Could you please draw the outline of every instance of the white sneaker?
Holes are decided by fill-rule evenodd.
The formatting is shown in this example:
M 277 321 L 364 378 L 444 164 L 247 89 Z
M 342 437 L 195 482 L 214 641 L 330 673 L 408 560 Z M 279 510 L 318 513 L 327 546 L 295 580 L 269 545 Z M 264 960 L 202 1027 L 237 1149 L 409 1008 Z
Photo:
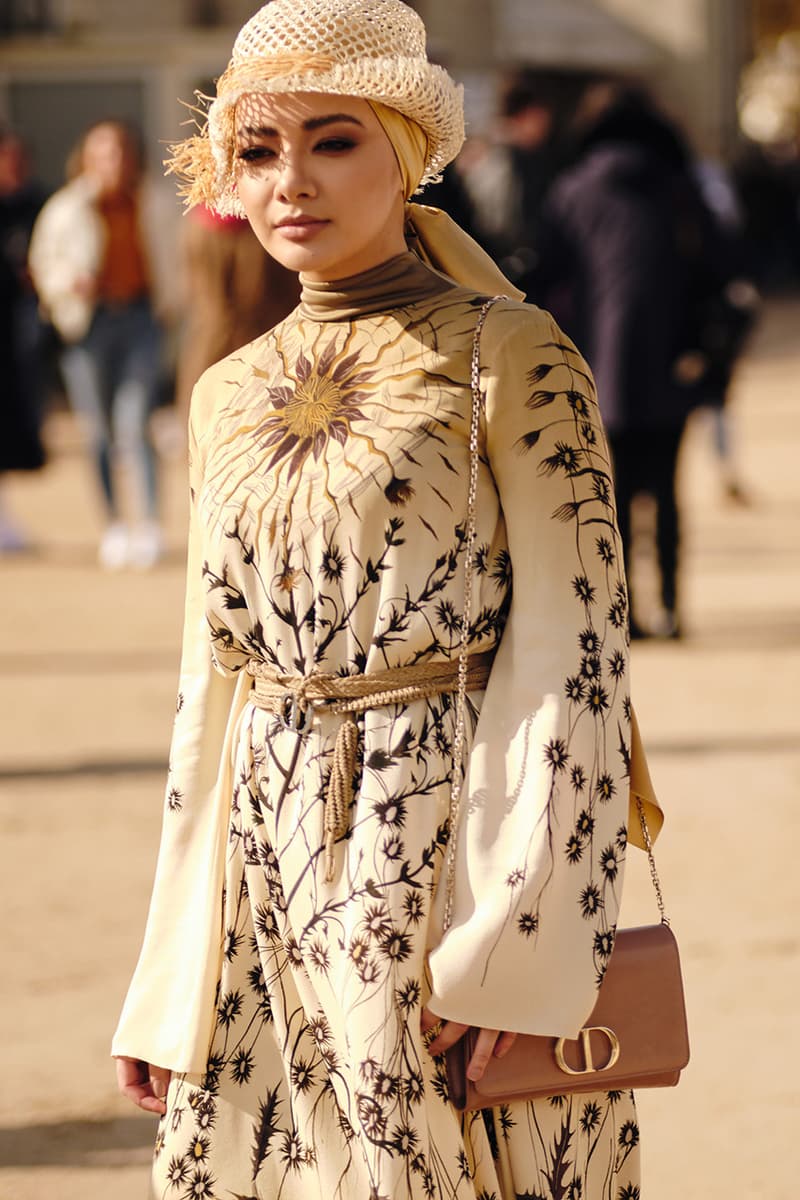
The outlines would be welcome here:
M 122 522 L 113 522 L 107 528 L 100 543 L 98 551 L 98 560 L 101 566 L 110 570 L 118 570 L 124 567 L 128 561 L 130 540 L 127 528 Z
M 150 520 L 142 523 L 135 527 L 131 534 L 128 552 L 128 561 L 130 565 L 142 569 L 151 569 L 164 555 L 164 544 L 163 535 L 160 527 L 156 521 Z

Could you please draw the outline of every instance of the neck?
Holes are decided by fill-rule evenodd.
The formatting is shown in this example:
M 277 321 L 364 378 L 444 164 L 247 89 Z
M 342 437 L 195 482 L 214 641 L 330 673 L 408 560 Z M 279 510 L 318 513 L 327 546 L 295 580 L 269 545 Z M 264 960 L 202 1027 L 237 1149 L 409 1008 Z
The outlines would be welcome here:
M 456 286 L 453 281 L 428 267 L 413 252 L 405 251 L 364 272 L 334 281 L 320 281 L 309 279 L 301 274 L 300 279 L 302 287 L 300 309 L 304 315 L 320 321 L 344 320 L 406 306 L 442 293 Z

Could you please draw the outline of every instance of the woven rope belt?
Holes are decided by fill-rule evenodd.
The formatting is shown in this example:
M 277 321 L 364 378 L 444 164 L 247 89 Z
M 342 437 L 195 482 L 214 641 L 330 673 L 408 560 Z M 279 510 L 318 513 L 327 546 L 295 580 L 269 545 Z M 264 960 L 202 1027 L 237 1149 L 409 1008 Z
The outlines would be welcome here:
M 325 878 L 329 883 L 334 877 L 334 849 L 336 840 L 347 832 L 358 746 L 358 728 L 355 718 L 368 710 L 454 692 L 458 686 L 458 661 L 437 662 L 349 676 L 314 674 L 306 676 L 285 674 L 260 660 L 250 659 L 246 668 L 254 681 L 251 699 L 258 707 L 280 717 L 288 727 L 300 732 L 307 727 L 314 710 L 344 717 L 337 733 L 325 805 Z M 493 650 L 469 656 L 467 662 L 467 691 L 485 689 L 494 656 Z

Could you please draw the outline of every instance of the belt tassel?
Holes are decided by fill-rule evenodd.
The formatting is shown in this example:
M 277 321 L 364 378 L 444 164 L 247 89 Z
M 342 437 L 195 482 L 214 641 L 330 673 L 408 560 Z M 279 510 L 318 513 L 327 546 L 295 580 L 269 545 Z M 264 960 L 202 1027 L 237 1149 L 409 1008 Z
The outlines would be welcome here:
M 325 818 L 325 882 L 332 882 L 335 877 L 335 841 L 348 832 L 349 812 L 353 797 L 353 778 L 355 773 L 359 734 L 357 723 L 352 713 L 346 713 L 337 732 L 330 775 L 327 788 Z

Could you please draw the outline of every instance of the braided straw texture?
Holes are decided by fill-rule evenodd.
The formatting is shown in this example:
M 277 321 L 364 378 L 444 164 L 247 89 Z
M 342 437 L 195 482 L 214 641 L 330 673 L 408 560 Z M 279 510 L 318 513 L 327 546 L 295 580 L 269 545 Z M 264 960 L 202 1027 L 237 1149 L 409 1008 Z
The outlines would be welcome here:
M 380 102 L 419 123 L 428 138 L 428 155 L 420 187 L 439 178 L 444 167 L 456 156 L 464 140 L 463 91 L 442 68 L 427 61 L 422 19 L 401 0 L 270 0 L 243 26 L 235 41 L 231 61 L 218 82 L 216 98 L 210 103 L 206 125 L 199 133 L 174 146 L 166 168 L 181 177 L 186 204 L 204 203 L 224 215 L 244 215 L 235 190 L 235 104 L 245 94 L 306 92 L 349 96 Z

